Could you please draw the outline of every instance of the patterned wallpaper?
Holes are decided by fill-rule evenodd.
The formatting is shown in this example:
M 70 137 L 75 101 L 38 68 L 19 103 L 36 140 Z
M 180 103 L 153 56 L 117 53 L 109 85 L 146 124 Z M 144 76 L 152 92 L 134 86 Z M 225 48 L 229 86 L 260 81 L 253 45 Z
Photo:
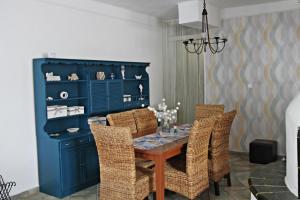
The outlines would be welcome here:
M 234 151 L 248 151 L 250 142 L 255 139 L 259 138 L 268 139 L 273 139 L 279 141 L 279 154 L 285 154 L 285 111 L 289 103 L 300 91 L 300 9 L 292 11 L 229 19 L 223 21 L 221 31 L 227 36 L 229 41 L 225 50 L 221 54 L 215 55 L 211 55 L 207 54 L 206 65 L 206 103 L 220 103 L 225 104 L 225 110 L 238 109 L 238 114 L 232 127 L 230 148 Z

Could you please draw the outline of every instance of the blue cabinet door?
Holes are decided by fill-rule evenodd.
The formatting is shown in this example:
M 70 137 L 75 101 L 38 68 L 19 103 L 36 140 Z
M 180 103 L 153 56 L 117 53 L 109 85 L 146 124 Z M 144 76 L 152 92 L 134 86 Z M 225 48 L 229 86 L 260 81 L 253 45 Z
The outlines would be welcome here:
M 93 142 L 92 142 L 87 146 L 85 147 L 84 151 L 85 169 L 85 180 L 86 184 L 91 185 L 95 184 L 99 182 L 99 175 L 100 173 L 99 168 L 98 155 L 95 143 Z
M 61 167 L 62 173 L 62 184 L 63 196 L 71 194 L 75 191 L 77 191 L 81 184 L 82 184 L 81 161 L 81 155 L 80 148 L 73 147 L 75 148 L 62 149 L 61 157 L 62 163 Z
M 90 99 L 91 113 L 98 113 L 107 112 L 108 110 L 108 100 L 107 81 L 91 81 L 90 90 Z
M 120 111 L 124 109 L 123 98 L 123 81 L 121 80 L 111 80 L 109 81 L 108 82 L 108 95 L 109 93 L 108 105 L 109 111 Z

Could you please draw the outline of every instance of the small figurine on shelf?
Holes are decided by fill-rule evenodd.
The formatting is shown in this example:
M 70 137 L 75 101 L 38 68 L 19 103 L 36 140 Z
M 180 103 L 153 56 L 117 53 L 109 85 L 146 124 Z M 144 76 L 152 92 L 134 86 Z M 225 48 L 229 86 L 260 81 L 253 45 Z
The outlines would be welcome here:
M 96 75 L 97 80 L 104 80 L 105 78 L 105 73 L 103 72 L 97 72 Z
M 72 73 L 69 77 L 68 75 L 68 80 L 72 81 L 79 80 L 79 78 L 77 74 L 76 73 Z
M 60 94 L 61 99 L 67 99 L 69 95 L 68 92 L 64 91 L 63 90 Z
M 135 78 L 139 80 L 140 79 L 142 79 L 142 75 L 135 75 Z
M 122 79 L 125 79 L 125 66 L 123 64 L 121 67 L 121 71 Z
M 52 72 L 48 72 L 50 73 L 46 73 L 46 80 L 49 81 L 61 81 L 61 77 L 59 76 L 54 76 L 54 73 Z
M 141 84 L 139 84 L 140 96 L 139 100 L 142 100 L 140 101 L 144 100 L 143 93 L 143 85 Z
M 114 80 L 115 78 L 115 74 L 113 73 L 110 74 L 111 80 Z
M 54 100 L 53 97 L 49 96 L 48 98 L 47 96 L 47 101 L 50 101 Z

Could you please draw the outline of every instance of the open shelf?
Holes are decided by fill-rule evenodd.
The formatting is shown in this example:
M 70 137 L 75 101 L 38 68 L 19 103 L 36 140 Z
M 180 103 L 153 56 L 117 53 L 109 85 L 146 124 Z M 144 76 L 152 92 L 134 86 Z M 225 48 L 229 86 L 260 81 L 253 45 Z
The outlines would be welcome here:
M 45 100 L 50 103 L 53 102 L 64 102 L 78 100 L 83 100 L 88 98 L 86 97 L 70 97 L 72 98 L 62 99 L 59 98 L 51 100 Z
M 73 138 L 73 139 L 77 137 L 82 137 L 82 136 L 91 134 L 91 133 L 90 129 L 79 129 L 79 131 L 75 133 L 70 133 L 66 130 L 54 132 L 53 133 L 57 133 L 61 134 L 58 136 L 51 136 L 50 137 L 51 133 L 48 133 L 49 137 L 53 139 L 56 139 L 61 140 Z
M 46 120 L 50 121 L 62 119 L 65 119 L 77 117 L 81 117 L 88 116 L 88 114 L 79 114 L 77 115 L 73 115 L 69 116 L 59 117 L 48 119 Z
M 147 81 L 149 79 L 123 79 L 123 81 Z
M 85 83 L 88 81 L 86 80 L 77 80 L 71 81 L 67 80 L 63 80 L 61 81 L 46 81 L 47 84 L 58 84 L 73 83 Z
M 139 98 L 141 95 L 133 95 L 130 97 L 135 98 Z M 142 95 L 143 98 L 144 97 L 149 97 L 149 95 Z

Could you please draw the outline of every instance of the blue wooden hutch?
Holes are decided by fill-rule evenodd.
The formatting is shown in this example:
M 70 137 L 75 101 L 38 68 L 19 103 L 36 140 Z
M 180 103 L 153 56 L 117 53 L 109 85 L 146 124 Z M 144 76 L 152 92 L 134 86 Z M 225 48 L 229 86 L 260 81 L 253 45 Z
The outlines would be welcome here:
M 64 59 L 49 58 L 33 59 L 35 105 L 36 133 L 37 139 L 39 179 L 40 191 L 56 197 L 62 198 L 75 192 L 98 183 L 99 181 L 99 169 L 98 158 L 95 143 L 87 122 L 88 118 L 92 116 L 104 116 L 109 113 L 122 111 L 149 105 L 149 77 L 146 68 L 150 63 L 107 61 Z M 47 114 L 47 107 L 52 105 L 75 106 L 84 106 L 84 113 L 76 115 L 52 118 L 48 119 Z M 61 81 L 46 81 L 46 75 L 49 71 L 61 77 Z M 106 80 L 96 80 L 96 73 L 101 71 L 105 73 Z M 80 79 L 71 81 L 66 77 L 72 73 L 76 73 Z M 65 129 L 76 127 L 80 128 L 78 132 L 74 134 L 68 133 Z M 60 92 L 65 91 L 70 95 L 67 99 L 60 98 Z M 131 95 L 131 101 L 123 102 L 123 96 L 123 95 Z M 122 79 L 121 70 L 121 66 L 125 66 L 125 79 Z M 141 99 L 140 96 L 139 84 L 143 85 L 143 95 Z M 136 79 L 134 75 L 142 75 L 142 79 Z M 115 77 L 111 79 L 112 72 Z

